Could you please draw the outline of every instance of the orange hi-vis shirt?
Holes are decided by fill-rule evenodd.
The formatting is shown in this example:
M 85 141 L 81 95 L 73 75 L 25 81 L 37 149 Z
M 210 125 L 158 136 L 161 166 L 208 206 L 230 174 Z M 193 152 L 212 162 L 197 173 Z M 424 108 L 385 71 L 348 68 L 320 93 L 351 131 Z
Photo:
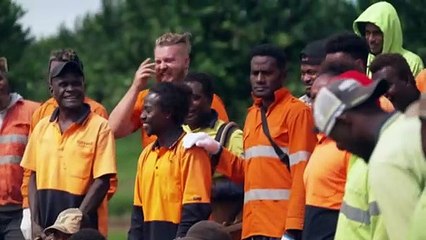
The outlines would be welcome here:
M 6 210 L 11 207 L 18 209 L 20 209 L 22 204 L 22 197 L 20 189 L 23 177 L 23 170 L 20 164 L 28 139 L 31 117 L 33 113 L 39 104 L 34 102 L 20 99 L 6 111 L 3 122 L 0 128 L 0 210 Z
M 141 138 L 142 146 L 143 148 L 147 146 L 156 140 L 156 137 L 152 135 L 153 136 L 148 136 L 142 127 L 142 123 L 140 117 L 143 109 L 144 99 L 147 95 L 149 93 L 149 89 L 148 89 L 141 91 L 138 95 L 133 111 L 132 117 L 133 131 L 134 132 L 140 128 L 141 128 Z M 220 98 L 220 97 L 215 94 L 214 94 L 211 106 L 211 108 L 215 110 L 218 114 L 218 118 L 223 121 L 225 122 L 229 122 L 229 119 L 224 104 Z
M 334 141 L 321 134 L 320 133 L 318 143 L 309 159 L 304 175 L 304 180 L 306 192 L 306 205 L 335 210 L 340 210 L 343 199 L 344 192 L 346 181 L 347 170 L 351 153 L 339 150 Z
M 52 114 L 58 106 L 57 101 L 53 98 L 49 98 L 48 100 L 41 104 L 41 107 L 37 108 L 32 117 L 31 122 L 30 130 L 32 131 L 40 120 L 48 116 L 51 116 Z M 104 106 L 89 97 L 85 97 L 84 102 L 90 106 L 91 111 L 108 120 L 108 115 L 107 111 Z M 23 184 L 22 185 L 21 190 L 23 197 L 23 208 L 29 208 L 28 199 L 28 183 L 30 175 L 30 171 L 24 170 Z M 111 199 L 115 193 L 117 189 L 118 183 L 117 177 L 115 176 L 110 179 L 110 189 L 109 187 L 107 198 Z
M 52 226 L 60 212 L 68 208 L 79 208 L 83 200 L 94 180 L 105 175 L 116 175 L 115 140 L 107 120 L 91 112 L 89 106 L 85 104 L 86 112 L 82 117 L 61 134 L 60 126 L 57 121 L 59 110 L 55 110 L 51 117 L 43 118 L 36 126 L 30 136 L 29 141 L 22 160 L 21 166 L 36 173 L 36 194 L 39 216 L 38 223 L 43 229 Z M 87 213 L 91 223 L 95 225 L 102 234 L 106 236 L 108 223 L 107 214 L 107 202 L 106 197 L 96 212 Z
M 159 147 L 156 141 L 145 148 L 141 154 L 139 159 L 134 194 L 134 206 L 141 207 L 143 218 L 142 228 L 143 236 L 137 236 L 138 238 L 148 240 L 173 239 L 184 236 L 191 224 L 203 220 L 207 220 L 210 214 L 210 206 L 211 184 L 212 183 L 210 157 L 203 149 L 196 147 L 188 149 L 184 149 L 182 145 L 184 133 L 178 140 L 168 148 L 164 147 Z M 203 208 L 208 210 L 203 212 Z
M 262 99 L 255 99 L 254 105 L 249 108 L 244 129 L 244 159 L 238 157 L 223 148 L 217 170 L 235 181 L 244 181 L 245 194 L 244 198 L 242 239 L 257 235 L 276 238 L 280 238 L 287 229 L 303 229 L 305 201 L 305 192 L 303 180 L 303 174 L 308 160 L 315 147 L 317 139 L 314 133 L 314 124 L 310 108 L 296 98 L 285 88 L 281 88 L 275 92 L 275 100 L 269 107 L 266 113 L 270 133 L 274 141 L 284 152 L 288 153 L 291 167 L 290 173 L 286 166 L 282 163 L 262 130 L 260 106 Z

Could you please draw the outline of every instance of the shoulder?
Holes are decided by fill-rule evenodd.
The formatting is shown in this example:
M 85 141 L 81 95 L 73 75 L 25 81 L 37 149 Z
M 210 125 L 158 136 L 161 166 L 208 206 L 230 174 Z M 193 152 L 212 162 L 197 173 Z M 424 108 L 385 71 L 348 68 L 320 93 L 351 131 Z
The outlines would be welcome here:
M 402 54 L 407 61 L 410 65 L 415 64 L 423 64 L 423 62 L 421 58 L 416 54 L 408 50 L 404 49 L 403 54 Z
M 278 108 L 282 111 L 288 112 L 289 116 L 295 118 L 302 115 L 311 115 L 311 108 L 305 104 L 305 103 L 293 96 L 289 96 L 289 99 L 285 99 L 287 100 L 281 102 L 280 105 L 282 105 Z
M 90 105 L 92 109 L 92 110 L 96 108 L 100 108 L 105 109 L 105 107 L 100 103 L 91 98 L 87 97 L 86 96 L 84 102 Z

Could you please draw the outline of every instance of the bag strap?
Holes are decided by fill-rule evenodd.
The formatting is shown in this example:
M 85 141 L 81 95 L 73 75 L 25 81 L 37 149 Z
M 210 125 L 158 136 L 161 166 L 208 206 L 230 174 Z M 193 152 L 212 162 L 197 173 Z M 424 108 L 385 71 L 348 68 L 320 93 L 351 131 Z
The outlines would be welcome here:
M 286 166 L 290 173 L 290 163 L 288 154 L 282 151 L 282 149 L 275 143 L 270 134 L 270 133 L 267 121 L 265 109 L 266 108 L 262 107 L 260 108 L 262 123 L 262 128 L 265 135 L 267 137 L 275 152 L 278 156 L 282 163 Z
M 231 122 L 224 123 L 220 126 L 216 134 L 215 138 L 216 142 L 217 140 L 224 148 L 229 141 L 230 137 L 235 130 L 238 129 L 238 125 L 234 122 L 230 121 Z M 212 175 L 213 175 L 215 171 L 219 161 L 219 156 L 215 155 L 211 155 L 211 165 Z

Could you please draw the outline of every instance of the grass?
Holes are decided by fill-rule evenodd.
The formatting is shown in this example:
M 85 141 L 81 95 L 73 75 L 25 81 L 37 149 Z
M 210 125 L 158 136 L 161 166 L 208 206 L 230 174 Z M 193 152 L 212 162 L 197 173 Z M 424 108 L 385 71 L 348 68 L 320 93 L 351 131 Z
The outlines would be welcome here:
M 141 152 L 141 146 L 140 131 L 125 138 L 116 141 L 117 149 L 118 186 L 117 191 L 109 203 L 109 213 L 110 217 L 109 230 L 109 235 L 108 239 L 117 240 L 123 240 L 127 239 L 127 231 L 129 226 L 130 216 L 133 204 L 133 199 L 134 183 L 138 158 Z

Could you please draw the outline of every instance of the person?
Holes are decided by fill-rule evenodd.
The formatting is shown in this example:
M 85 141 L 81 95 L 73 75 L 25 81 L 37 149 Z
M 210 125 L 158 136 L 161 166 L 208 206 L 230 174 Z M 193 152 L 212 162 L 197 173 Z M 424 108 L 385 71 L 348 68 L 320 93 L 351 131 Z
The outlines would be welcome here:
M 245 187 L 242 234 L 242 239 L 275 239 L 279 238 L 300 239 L 303 226 L 305 195 L 303 180 L 303 173 L 308 159 L 316 144 L 316 139 L 313 129 L 313 122 L 310 108 L 290 94 L 290 91 L 283 87 L 286 74 L 286 57 L 280 48 L 271 44 L 265 44 L 254 47 L 251 53 L 250 81 L 255 99 L 252 107 L 249 108 L 244 129 L 244 159 L 234 155 L 205 133 L 195 133 L 186 137 L 184 141 L 185 147 L 189 148 L 194 145 L 202 147 L 212 154 L 216 154 L 219 158 L 217 170 L 235 181 L 244 181 Z M 262 121 L 262 114 L 266 121 Z
M 369 165 L 369 181 L 378 203 L 389 239 L 406 239 L 408 235 L 409 225 L 421 193 L 425 184 L 426 160 L 422 151 L 420 132 L 420 119 L 408 119 L 400 113 L 388 113 L 383 111 L 377 103 L 378 98 L 388 90 L 389 86 L 388 82 L 384 79 L 376 81 L 368 86 L 363 87 L 358 82 L 349 79 L 326 87 L 319 91 L 314 107 L 314 117 L 317 128 L 334 139 L 340 149 L 344 149 L 363 158 Z M 414 141 L 408 141 L 400 137 L 408 134 L 413 137 Z
M 329 37 L 326 43 L 325 47 L 326 55 L 325 59 L 330 62 L 353 61 L 363 72 L 367 72 L 367 64 L 369 52 L 369 48 L 367 42 L 362 38 L 353 33 L 347 32 L 338 33 Z
M 20 229 L 20 225 L 24 213 L 22 207 L 22 196 L 20 191 L 20 187 L 22 183 L 23 170 L 19 164 L 23 156 L 29 133 L 29 127 L 32 114 L 38 106 L 38 103 L 23 99 L 23 97 L 17 93 L 12 91 L 8 75 L 8 70 L 7 59 L 1 56 L 0 61 L 0 159 L 0 174 L 1 178 L 0 183 L 0 239 L 25 239 Z
M 311 240 L 318 239 L 334 239 L 339 215 L 345 190 L 347 171 L 351 155 L 348 151 L 343 151 L 338 149 L 335 142 L 324 134 L 317 134 L 318 142 L 309 160 L 304 173 L 304 180 L 306 192 L 306 200 L 303 239 Z M 320 89 L 334 82 L 346 77 L 351 78 L 361 73 L 353 69 L 357 69 L 357 65 L 350 61 L 344 62 L 329 62 L 325 61 L 316 80 L 312 86 L 311 91 L 312 100 L 314 101 Z M 371 82 L 361 78 L 360 80 L 363 84 L 367 84 Z
M 76 233 L 72 235 L 69 239 L 70 240 L 106 240 L 106 238 L 98 231 L 94 229 L 87 228 L 83 228 Z
M 191 91 L 184 86 L 166 82 L 154 84 L 145 98 L 141 120 L 147 134 L 156 136 L 157 140 L 146 147 L 141 154 L 139 158 L 135 182 L 134 203 L 130 229 L 128 238 L 132 240 L 137 239 L 151 240 L 162 239 L 172 239 L 185 236 L 189 228 L 198 221 L 207 220 L 211 212 L 210 200 L 211 190 L 211 169 L 209 156 L 203 149 L 197 148 L 186 150 L 182 147 L 182 139 L 185 133 L 181 127 L 189 110 Z
M 412 52 L 403 48 L 403 34 L 400 21 L 397 13 L 394 7 L 390 3 L 383 1 L 370 5 L 353 23 L 353 29 L 356 34 L 365 37 L 368 43 L 370 51 L 368 59 L 368 66 L 372 62 L 375 57 L 384 53 L 399 53 L 406 59 L 410 67 L 412 73 L 415 77 L 424 68 L 423 63 L 420 57 Z M 369 77 L 371 75 L 369 71 L 368 73 Z
M 326 55 L 325 50 L 325 40 L 317 40 L 308 44 L 301 52 L 300 56 L 301 66 L 300 65 L 301 71 L 301 80 L 305 87 L 305 94 L 298 99 L 304 102 L 308 105 L 311 105 L 312 101 L 311 100 L 311 88 L 317 76 L 320 69 L 320 66 Z
M 21 163 L 22 167 L 31 171 L 28 187 L 28 194 L 32 221 L 33 235 L 37 234 L 47 227 L 52 225 L 60 212 L 68 208 L 79 208 L 82 212 L 84 221 L 88 222 L 91 228 L 99 229 L 106 237 L 107 233 L 107 220 L 106 216 L 107 208 L 106 194 L 109 188 L 110 178 L 116 175 L 115 147 L 114 137 L 106 119 L 92 112 L 89 105 L 83 102 L 85 96 L 83 70 L 78 62 L 74 60 L 66 60 L 55 63 L 50 72 L 52 94 L 58 105 L 52 115 L 44 118 L 37 124 L 32 132 Z
M 211 76 L 205 73 L 193 72 L 185 76 L 184 83 L 192 90 L 192 97 L 188 115 L 185 120 L 184 131 L 188 133 L 197 132 L 206 132 L 212 137 L 222 141 L 224 146 L 230 151 L 236 155 L 241 156 L 243 153 L 243 132 L 235 125 L 233 127 L 219 119 L 216 111 L 211 108 L 211 104 L 213 96 L 213 80 Z M 242 184 L 238 184 L 234 183 L 228 178 L 216 172 L 214 174 L 212 189 L 212 219 L 220 223 L 231 224 L 238 220 L 239 214 L 242 209 L 244 193 Z M 216 160 L 211 158 L 213 171 L 216 167 Z
M 424 223 L 426 219 L 426 191 L 423 190 L 419 201 L 414 211 L 414 215 L 411 221 L 409 235 L 408 239 L 413 240 L 418 240 L 425 239 L 426 235 L 424 229 Z M 416 117 L 420 119 L 421 123 L 421 140 L 422 144 L 423 152 L 426 156 L 426 94 L 423 93 L 420 98 L 420 99 L 410 105 L 407 109 L 405 113 L 407 117 Z
M 150 90 L 146 89 L 148 80 L 151 76 L 155 75 L 157 82 L 168 82 L 181 83 L 187 73 L 189 68 L 191 48 L 190 37 L 188 33 L 181 34 L 175 33 L 165 33 L 156 40 L 154 51 L 155 62 L 151 63 L 149 58 L 142 62 L 135 74 L 133 82 L 131 86 L 125 95 L 111 113 L 109 122 L 116 138 L 121 138 L 127 136 L 132 133 L 141 128 L 143 124 L 140 120 L 144 99 Z M 219 119 L 228 123 L 229 119 L 222 101 L 215 93 L 212 102 L 212 107 L 218 113 Z M 155 136 L 148 136 L 142 127 L 142 146 L 145 147 L 155 140 Z
M 83 214 L 80 209 L 76 208 L 70 208 L 64 210 L 60 213 L 52 226 L 50 226 L 43 230 L 43 233 L 34 240 L 43 240 L 41 239 L 50 240 L 67 240 L 74 234 L 78 232 L 82 224 Z
M 79 57 L 76 51 L 72 49 L 60 49 L 52 51 L 49 61 L 48 68 L 49 77 L 48 78 L 48 87 L 51 95 L 53 95 L 52 80 L 50 76 L 54 67 L 58 64 L 69 61 L 73 61 L 77 63 L 83 71 L 84 70 L 84 66 L 82 61 Z M 35 110 L 31 118 L 30 131 L 33 131 L 36 125 L 44 118 L 53 114 L 55 110 L 59 105 L 53 96 L 52 97 L 43 103 Z M 108 120 L 108 114 L 105 108 L 99 103 L 89 97 L 85 96 L 83 102 L 89 105 L 91 111 Z M 28 184 L 31 172 L 31 171 L 24 169 L 24 173 L 23 182 L 21 188 L 21 192 L 23 196 L 23 207 L 29 214 L 28 191 Z M 117 189 L 118 181 L 115 175 L 110 178 L 110 187 L 108 191 L 107 198 L 108 200 L 113 197 Z M 83 80 L 85 83 L 86 80 L 83 75 Z M 30 217 L 30 214 L 25 215 Z M 102 212 L 106 214 L 108 212 Z M 108 216 L 103 216 L 106 218 Z
M 395 53 L 393 54 L 381 54 L 375 58 L 372 62 L 370 66 L 370 71 L 371 71 L 373 80 L 385 79 L 389 82 L 390 86 L 388 91 L 385 96 L 390 100 L 394 108 L 399 111 L 404 112 L 409 105 L 420 98 L 420 92 L 417 88 L 416 84 L 415 79 L 405 58 L 399 54 Z
M 200 221 L 192 226 L 188 231 L 186 237 L 180 238 L 177 239 L 180 240 L 231 240 L 231 237 L 229 233 L 227 233 L 224 226 L 220 224 L 213 221 Z

